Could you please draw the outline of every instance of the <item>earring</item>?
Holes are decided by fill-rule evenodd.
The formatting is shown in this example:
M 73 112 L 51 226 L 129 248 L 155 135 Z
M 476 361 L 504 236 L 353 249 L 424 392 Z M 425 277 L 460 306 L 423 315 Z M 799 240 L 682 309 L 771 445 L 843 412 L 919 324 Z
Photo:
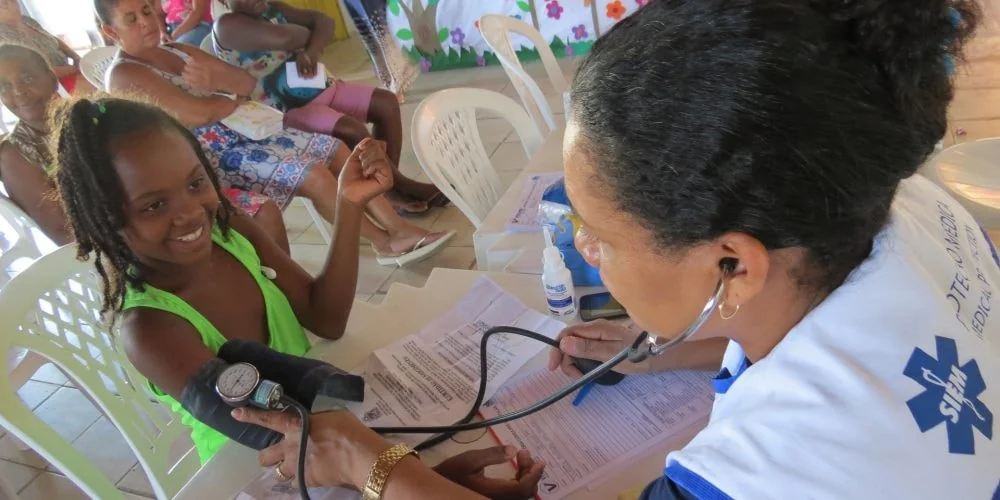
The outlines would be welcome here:
M 734 310 L 730 314 L 726 314 L 723 309 L 725 306 L 724 302 L 718 305 L 718 309 L 720 317 L 724 320 L 728 320 L 734 317 L 738 313 L 740 309 L 740 305 L 736 305 Z

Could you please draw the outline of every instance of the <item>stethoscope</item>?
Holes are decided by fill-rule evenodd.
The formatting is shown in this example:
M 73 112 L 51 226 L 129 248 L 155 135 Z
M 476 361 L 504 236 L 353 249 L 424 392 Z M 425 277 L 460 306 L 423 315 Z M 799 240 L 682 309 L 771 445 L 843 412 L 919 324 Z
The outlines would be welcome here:
M 458 432 L 482 429 L 528 416 L 552 405 L 587 384 L 607 373 L 619 364 L 627 360 L 636 363 L 658 355 L 688 340 L 700 330 L 712 313 L 719 305 L 725 295 L 727 279 L 735 270 L 737 262 L 735 259 L 723 259 L 720 265 L 723 271 L 714 291 L 695 320 L 680 334 L 664 343 L 658 345 L 656 336 L 643 331 L 631 345 L 546 398 L 528 407 L 478 422 L 470 422 L 478 413 L 484 397 L 487 383 L 486 347 L 490 336 L 500 333 L 508 333 L 528 337 L 557 348 L 559 343 L 548 337 L 531 331 L 509 326 L 498 326 L 484 332 L 480 347 L 481 368 L 480 373 L 480 384 L 476 399 L 469 413 L 456 424 L 445 426 L 387 427 L 371 427 L 378 434 L 440 434 L 415 447 L 418 451 L 442 442 Z
M 441 426 L 393 427 L 371 427 L 378 434 L 438 434 L 415 447 L 419 451 L 448 439 L 458 432 L 482 429 L 528 416 L 554 404 L 583 386 L 598 379 L 626 360 L 637 363 L 656 356 L 686 341 L 699 331 L 725 296 L 726 280 L 735 270 L 737 261 L 728 257 L 720 262 L 722 273 L 713 293 L 695 320 L 679 335 L 662 344 L 656 344 L 657 336 L 642 332 L 633 343 L 610 359 L 587 371 L 583 376 L 547 397 L 528 407 L 479 422 L 470 422 L 477 415 L 484 398 L 487 382 L 487 346 L 489 338 L 496 334 L 507 333 L 528 337 L 559 349 L 558 342 L 538 333 L 511 326 L 498 326 L 484 332 L 480 346 L 480 383 L 476 399 L 467 415 L 453 425 Z M 301 499 L 306 500 L 310 498 L 305 481 L 306 448 L 310 434 L 308 412 L 301 404 L 280 394 L 280 388 L 266 386 L 262 394 L 275 401 L 262 401 L 260 407 L 269 408 L 276 401 L 299 412 L 302 424 L 298 454 L 297 475 Z

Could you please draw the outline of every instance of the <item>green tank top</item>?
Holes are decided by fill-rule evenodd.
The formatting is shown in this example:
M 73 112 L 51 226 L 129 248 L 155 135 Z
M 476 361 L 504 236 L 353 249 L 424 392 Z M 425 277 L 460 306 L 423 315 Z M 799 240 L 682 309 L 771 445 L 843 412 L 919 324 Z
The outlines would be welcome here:
M 212 228 L 212 240 L 216 245 L 230 253 L 250 272 L 260 289 L 264 299 L 268 325 L 269 347 L 279 352 L 299 356 L 304 355 L 310 347 L 309 341 L 284 293 L 269 279 L 263 275 L 260 259 L 251 243 L 236 231 L 231 230 L 227 240 L 216 226 Z M 143 292 L 130 287 L 125 294 L 124 310 L 143 307 L 165 311 L 181 317 L 193 325 L 200 335 L 204 345 L 216 353 L 227 340 L 204 316 L 183 300 L 174 294 L 146 285 Z M 203 466 L 229 439 L 197 419 L 181 407 L 179 402 L 148 381 L 151 390 L 162 403 L 181 416 L 182 422 L 192 428 L 191 437 Z

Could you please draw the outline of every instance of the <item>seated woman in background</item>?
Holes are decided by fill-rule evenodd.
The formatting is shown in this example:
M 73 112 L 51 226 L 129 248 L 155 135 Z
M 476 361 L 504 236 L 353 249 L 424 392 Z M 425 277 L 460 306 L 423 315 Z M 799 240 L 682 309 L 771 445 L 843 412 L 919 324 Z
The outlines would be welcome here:
M 270 2 L 266 0 L 221 0 L 233 11 L 218 17 L 212 35 L 219 58 L 246 70 L 259 81 L 251 97 L 285 112 L 285 123 L 288 127 L 316 133 L 331 135 L 345 141 L 350 148 L 371 136 L 367 123 L 373 124 L 375 138 L 386 141 L 393 166 L 395 192 L 390 199 L 401 214 L 421 213 L 433 206 L 444 206 L 448 202 L 433 184 L 423 183 L 405 177 L 398 169 L 403 138 L 401 115 L 397 96 L 390 91 L 363 84 L 333 79 L 328 81 L 325 89 L 291 87 L 288 81 L 287 62 L 294 62 L 300 76 L 311 77 L 316 75 L 318 62 L 324 48 L 332 42 L 335 28 L 332 19 L 318 11 L 298 9 L 282 2 Z
M 211 6 L 211 0 L 162 0 L 162 8 L 165 15 L 165 23 L 172 40 L 178 42 L 196 46 L 200 46 L 205 37 L 211 32 L 212 23 Z
M 72 241 L 65 215 L 58 203 L 49 195 L 55 191 L 50 175 L 54 166 L 49 147 L 49 126 L 47 119 L 49 106 L 59 99 L 55 74 L 41 55 L 27 47 L 11 44 L 0 45 L 0 101 L 20 120 L 11 133 L 0 141 L 0 182 L 4 183 L 11 200 L 29 215 L 49 238 L 60 246 Z M 287 235 L 280 210 L 274 202 L 260 195 L 229 188 L 225 195 L 232 201 L 243 201 L 242 205 L 287 254 L 289 248 Z
M 79 66 L 80 56 L 63 41 L 47 32 L 33 19 L 22 14 L 18 0 L 0 0 L 0 44 L 7 43 L 16 43 L 34 49 L 43 56 L 57 76 L 59 82 L 68 93 L 73 94 L 78 84 L 84 89 L 94 90 L 84 79 L 77 79 L 80 75 Z
M 334 222 L 336 212 L 337 174 L 349 152 L 338 141 L 328 136 L 287 129 L 275 136 L 258 141 L 244 137 L 221 123 L 256 86 L 256 80 L 246 72 L 208 55 L 196 47 L 183 44 L 161 45 L 156 15 L 145 0 L 95 0 L 95 9 L 102 21 L 104 31 L 117 42 L 120 51 L 107 76 L 109 88 L 115 91 L 139 92 L 151 98 L 195 133 L 224 186 L 265 194 L 284 209 L 295 195 L 311 199 L 326 220 Z M 428 256 L 441 249 L 453 233 L 431 233 L 408 223 L 398 216 L 384 196 L 376 196 L 366 209 L 380 226 L 365 218 L 362 222 L 362 236 L 369 240 L 382 265 L 402 265 Z M 234 100 L 219 93 L 235 94 L 240 97 Z
M 215 359 L 218 349 L 229 339 L 240 338 L 264 343 L 276 351 L 302 356 L 310 345 L 302 327 L 323 338 L 335 340 L 343 335 L 355 295 L 359 255 L 358 241 L 366 204 L 391 186 L 391 176 L 382 147 L 370 141 L 360 145 L 341 171 L 333 242 L 323 271 L 314 279 L 275 244 L 251 219 L 235 212 L 222 195 L 217 177 L 193 134 L 159 108 L 133 101 L 104 97 L 93 101 L 81 100 L 63 106 L 55 113 L 56 177 L 60 199 L 78 243 L 80 258 L 92 257 L 104 281 L 103 313 L 120 323 L 125 352 L 138 371 L 147 377 L 155 394 L 192 426 L 192 437 L 203 464 L 227 441 L 222 434 L 193 418 L 179 403 L 184 387 L 203 366 Z

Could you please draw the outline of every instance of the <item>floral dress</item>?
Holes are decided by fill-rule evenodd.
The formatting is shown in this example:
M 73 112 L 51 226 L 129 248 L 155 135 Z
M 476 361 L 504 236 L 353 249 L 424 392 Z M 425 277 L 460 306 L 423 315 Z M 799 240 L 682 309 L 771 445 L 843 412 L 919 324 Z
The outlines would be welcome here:
M 280 134 L 258 141 L 250 139 L 230 129 L 221 123 L 217 123 L 192 130 L 218 174 L 223 187 L 263 194 L 274 201 L 282 210 L 288 205 L 310 169 L 315 167 L 327 168 L 339 145 L 339 141 L 329 136 L 286 129 Z M 212 93 L 192 89 L 181 76 L 163 71 L 144 62 L 129 58 L 120 53 L 114 64 L 129 63 L 143 65 L 180 88 L 195 96 L 208 96 Z M 190 55 L 178 49 L 165 45 L 161 47 L 186 61 L 190 60 Z

